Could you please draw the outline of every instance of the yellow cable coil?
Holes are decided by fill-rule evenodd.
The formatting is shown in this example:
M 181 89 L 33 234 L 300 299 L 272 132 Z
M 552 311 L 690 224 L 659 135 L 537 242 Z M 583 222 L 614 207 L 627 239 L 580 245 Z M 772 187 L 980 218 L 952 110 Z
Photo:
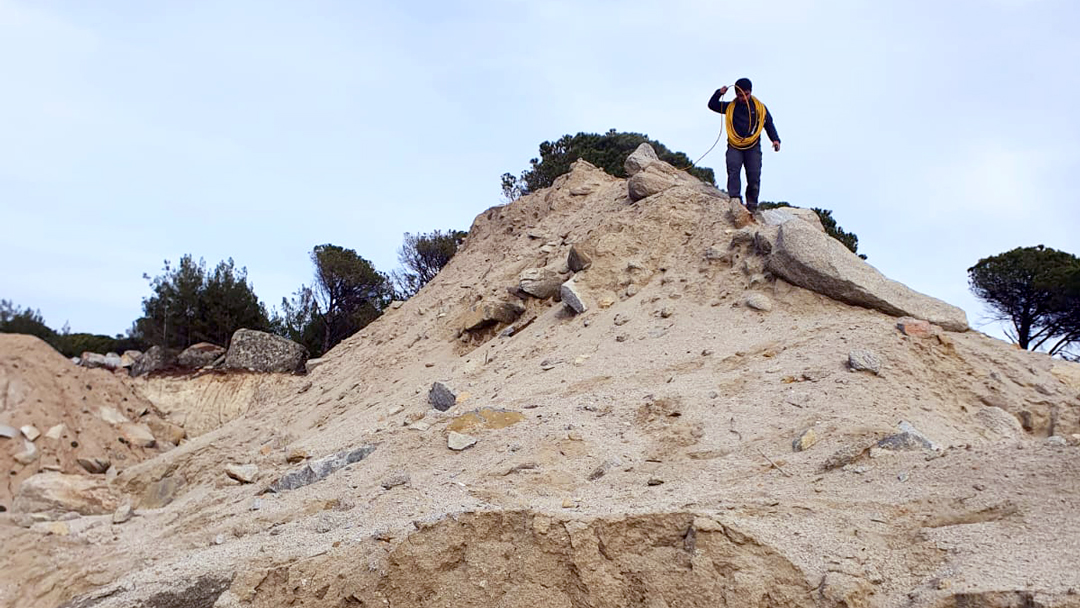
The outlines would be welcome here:
M 735 130 L 733 124 L 733 117 L 736 101 L 729 102 L 725 112 L 729 144 L 733 147 L 739 149 L 747 149 L 756 144 L 764 127 L 767 111 L 763 103 L 758 99 L 751 95 L 750 100 L 754 105 L 757 115 L 757 119 L 756 126 L 752 121 L 751 126 L 751 133 L 746 136 L 739 135 Z

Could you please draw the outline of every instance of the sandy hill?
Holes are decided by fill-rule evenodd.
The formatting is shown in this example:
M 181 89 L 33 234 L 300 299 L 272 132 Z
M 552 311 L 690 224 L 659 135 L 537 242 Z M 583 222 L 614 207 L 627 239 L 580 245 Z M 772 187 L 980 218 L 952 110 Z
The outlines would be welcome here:
M 237 419 L 119 474 L 108 489 L 135 506 L 135 518 L 117 525 L 109 514 L 20 526 L 5 524 L 0 600 L 10 606 L 557 606 L 1080 606 L 1080 447 L 1080 387 L 1075 366 L 1017 349 L 973 331 L 954 331 L 893 316 L 910 308 L 872 299 L 865 308 L 846 281 L 817 281 L 844 302 L 797 285 L 805 274 L 778 257 L 814 222 L 802 213 L 777 226 L 739 216 L 722 194 L 655 162 L 625 181 L 579 161 L 555 186 L 478 215 L 459 254 L 424 290 L 327 354 L 322 366 Z M 964 328 L 954 309 L 879 278 L 859 269 L 944 327 Z M 227 465 L 250 465 L 254 483 L 242 483 L 225 474 Z M 435 382 L 449 391 L 446 412 L 431 406 Z M 569 279 L 561 301 L 545 296 Z
M 79 459 L 96 461 L 106 469 L 111 465 L 125 467 L 153 457 L 168 447 L 165 442 L 179 440 L 174 434 L 182 431 L 164 422 L 152 403 L 140 397 L 123 377 L 103 368 L 91 369 L 77 367 L 46 343 L 32 336 L 0 333 L 0 424 L 16 429 L 28 426 L 40 433 L 31 441 L 23 434 L 10 438 L 0 438 L 0 467 L 7 482 L 0 487 L 0 505 L 5 511 L 11 508 L 15 489 L 30 475 L 39 471 L 55 471 L 71 474 L 86 473 Z M 153 436 L 161 437 L 160 444 Z

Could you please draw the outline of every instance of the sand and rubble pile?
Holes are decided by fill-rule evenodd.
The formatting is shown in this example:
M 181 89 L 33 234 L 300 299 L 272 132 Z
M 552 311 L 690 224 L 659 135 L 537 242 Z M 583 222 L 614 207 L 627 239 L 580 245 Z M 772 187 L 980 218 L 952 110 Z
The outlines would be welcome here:
M 103 476 L 111 465 L 120 469 L 153 457 L 162 451 L 165 442 L 178 437 L 167 435 L 166 431 L 177 432 L 163 421 L 151 403 L 138 396 L 127 383 L 125 371 L 114 372 L 104 368 L 90 369 L 77 366 L 40 339 L 30 336 L 0 333 L 0 424 L 17 429 L 32 429 L 33 440 L 23 432 L 12 438 L 0 438 L 0 470 L 4 473 L 5 483 L 0 486 L 0 506 L 10 510 L 15 491 L 24 480 L 35 473 L 52 471 L 75 475 L 89 474 L 88 466 Z M 155 432 L 162 437 L 162 445 L 154 438 Z
M 811 286 L 835 297 L 785 281 L 769 257 L 784 247 L 784 222 L 809 220 L 797 213 L 777 224 L 741 216 L 722 193 L 653 162 L 644 178 L 618 179 L 580 161 L 552 187 L 479 214 L 456 257 L 419 293 L 328 353 L 320 366 L 233 421 L 120 473 L 110 486 L 133 503 L 134 518 L 88 516 L 26 528 L 6 524 L 0 602 L 14 606 L 540 606 L 1080 606 L 1080 446 L 1080 394 L 1074 367 L 964 329 L 963 314 L 856 265 Z M 923 311 L 942 324 L 894 315 Z

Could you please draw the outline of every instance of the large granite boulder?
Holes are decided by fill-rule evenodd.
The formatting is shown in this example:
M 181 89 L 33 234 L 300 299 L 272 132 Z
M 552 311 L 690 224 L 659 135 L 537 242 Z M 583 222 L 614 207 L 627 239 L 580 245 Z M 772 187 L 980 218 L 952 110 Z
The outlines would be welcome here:
M 46 513 L 57 516 L 73 511 L 83 515 L 99 515 L 111 513 L 119 506 L 119 496 L 103 479 L 80 475 L 72 475 L 55 472 L 47 472 L 34 475 L 21 482 L 13 503 L 14 510 L 23 513 Z
M 304 373 L 309 352 L 302 345 L 282 337 L 256 330 L 240 329 L 233 334 L 223 366 L 230 369 L 248 369 L 260 372 L 281 372 Z
M 130 374 L 134 377 L 141 376 L 156 371 L 168 368 L 176 364 L 176 359 L 175 354 L 159 346 L 153 346 L 140 356 L 130 368 Z
M 777 238 L 768 260 L 768 270 L 789 282 L 842 302 L 874 309 L 893 316 L 924 319 L 952 331 L 966 331 L 968 327 L 965 311 L 935 298 L 919 293 L 896 281 L 888 279 L 873 267 L 848 250 L 842 243 L 803 221 L 787 221 L 780 226 Z
M 519 278 L 519 289 L 529 295 L 541 299 L 548 299 L 558 294 L 559 288 L 566 278 L 548 268 L 530 268 L 522 272 Z
M 200 342 L 189 347 L 180 354 L 177 359 L 177 363 L 180 367 L 189 368 L 201 368 L 209 365 L 226 353 L 226 349 L 217 345 L 206 342 Z
M 680 183 L 680 174 L 675 168 L 666 163 L 658 161 L 649 165 L 628 179 L 628 193 L 631 200 L 635 202 L 664 191 Z
M 630 154 L 624 162 L 624 166 L 627 176 L 632 176 L 643 170 L 649 165 L 659 160 L 653 148 L 647 143 L 641 143 L 634 152 Z

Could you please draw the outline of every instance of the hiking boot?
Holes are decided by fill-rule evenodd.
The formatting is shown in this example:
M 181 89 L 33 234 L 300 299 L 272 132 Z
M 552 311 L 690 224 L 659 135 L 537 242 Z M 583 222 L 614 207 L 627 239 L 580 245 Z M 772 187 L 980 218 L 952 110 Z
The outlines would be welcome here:
M 745 206 L 748 211 L 752 214 L 756 212 L 758 208 L 758 203 L 751 201 L 747 202 Z

